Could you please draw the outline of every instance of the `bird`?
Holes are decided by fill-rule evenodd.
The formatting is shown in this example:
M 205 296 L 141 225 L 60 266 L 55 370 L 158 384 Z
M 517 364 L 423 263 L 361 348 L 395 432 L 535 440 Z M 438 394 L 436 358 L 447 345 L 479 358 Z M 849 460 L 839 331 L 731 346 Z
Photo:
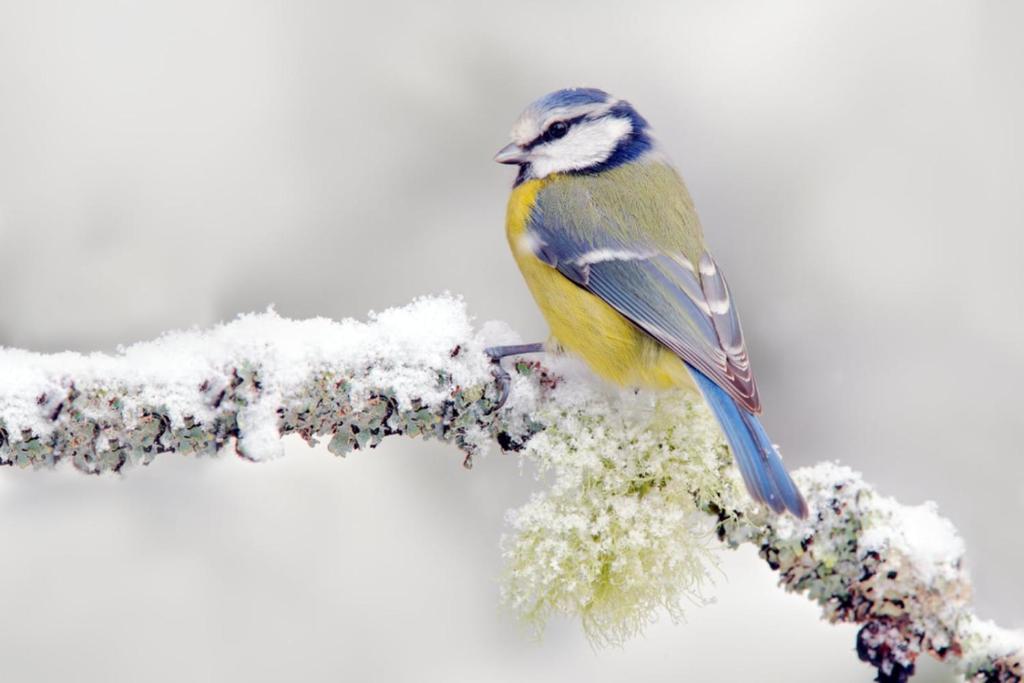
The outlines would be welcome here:
M 686 185 L 657 142 L 648 123 L 630 103 L 599 89 L 578 87 L 554 91 L 529 104 L 512 126 L 511 139 L 493 158 L 499 163 L 519 166 L 507 207 L 506 234 L 515 260 L 552 333 L 547 342 L 487 348 L 502 387 L 499 408 L 508 396 L 508 373 L 501 369 L 502 357 L 555 350 L 579 356 L 595 374 L 618 386 L 659 390 L 682 388 L 699 391 L 712 411 L 730 447 L 751 497 L 776 513 L 807 517 L 808 506 L 760 421 L 761 403 L 739 319 L 725 276 L 705 244 L 702 227 Z

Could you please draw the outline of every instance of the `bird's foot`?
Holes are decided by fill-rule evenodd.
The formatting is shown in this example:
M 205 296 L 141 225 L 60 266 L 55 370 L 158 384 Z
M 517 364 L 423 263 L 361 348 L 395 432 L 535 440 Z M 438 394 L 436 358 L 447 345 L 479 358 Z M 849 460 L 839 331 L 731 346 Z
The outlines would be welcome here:
M 489 414 L 501 409 L 507 401 L 511 390 L 511 375 L 501 366 L 501 360 L 506 356 L 544 352 L 544 343 L 489 347 L 484 350 L 492 362 L 492 374 L 499 388 L 499 394 L 498 401 L 486 412 Z
M 511 386 L 511 375 L 501 366 L 501 357 L 487 354 L 491 356 L 492 370 L 492 375 L 498 386 L 499 396 L 497 402 L 486 412 L 489 414 L 498 410 L 504 406 L 510 394 Z

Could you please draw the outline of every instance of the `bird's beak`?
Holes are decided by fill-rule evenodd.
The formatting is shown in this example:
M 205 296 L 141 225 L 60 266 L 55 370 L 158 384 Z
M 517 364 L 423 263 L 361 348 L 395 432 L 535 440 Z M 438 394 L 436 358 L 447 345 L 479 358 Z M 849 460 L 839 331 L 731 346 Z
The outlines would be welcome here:
M 522 164 L 528 162 L 528 152 L 515 143 L 510 143 L 504 147 L 495 155 L 494 159 L 497 163 L 506 164 Z

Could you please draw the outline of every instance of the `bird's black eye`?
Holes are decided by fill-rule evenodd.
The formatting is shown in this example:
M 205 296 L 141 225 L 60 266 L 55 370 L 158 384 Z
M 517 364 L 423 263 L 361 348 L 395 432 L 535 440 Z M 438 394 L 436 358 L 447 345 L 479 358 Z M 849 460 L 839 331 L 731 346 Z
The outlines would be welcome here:
M 558 139 L 564 137 L 568 131 L 569 127 L 568 123 L 564 121 L 556 121 L 549 126 L 547 130 L 547 134 L 550 139 Z

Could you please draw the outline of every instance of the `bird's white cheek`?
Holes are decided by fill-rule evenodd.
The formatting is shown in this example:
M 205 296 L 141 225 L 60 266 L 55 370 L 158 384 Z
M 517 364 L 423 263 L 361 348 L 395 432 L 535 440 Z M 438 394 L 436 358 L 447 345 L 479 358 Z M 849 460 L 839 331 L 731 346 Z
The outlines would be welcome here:
M 558 170 L 558 165 L 557 160 L 551 158 L 544 154 L 538 154 L 531 156 L 530 167 L 531 175 L 535 178 L 543 178 Z
M 585 169 L 602 163 L 612 154 L 618 142 L 629 135 L 633 125 L 626 119 L 608 117 L 577 125 L 562 139 L 538 147 L 531 158 L 531 168 L 534 177 L 541 178 L 553 173 Z

